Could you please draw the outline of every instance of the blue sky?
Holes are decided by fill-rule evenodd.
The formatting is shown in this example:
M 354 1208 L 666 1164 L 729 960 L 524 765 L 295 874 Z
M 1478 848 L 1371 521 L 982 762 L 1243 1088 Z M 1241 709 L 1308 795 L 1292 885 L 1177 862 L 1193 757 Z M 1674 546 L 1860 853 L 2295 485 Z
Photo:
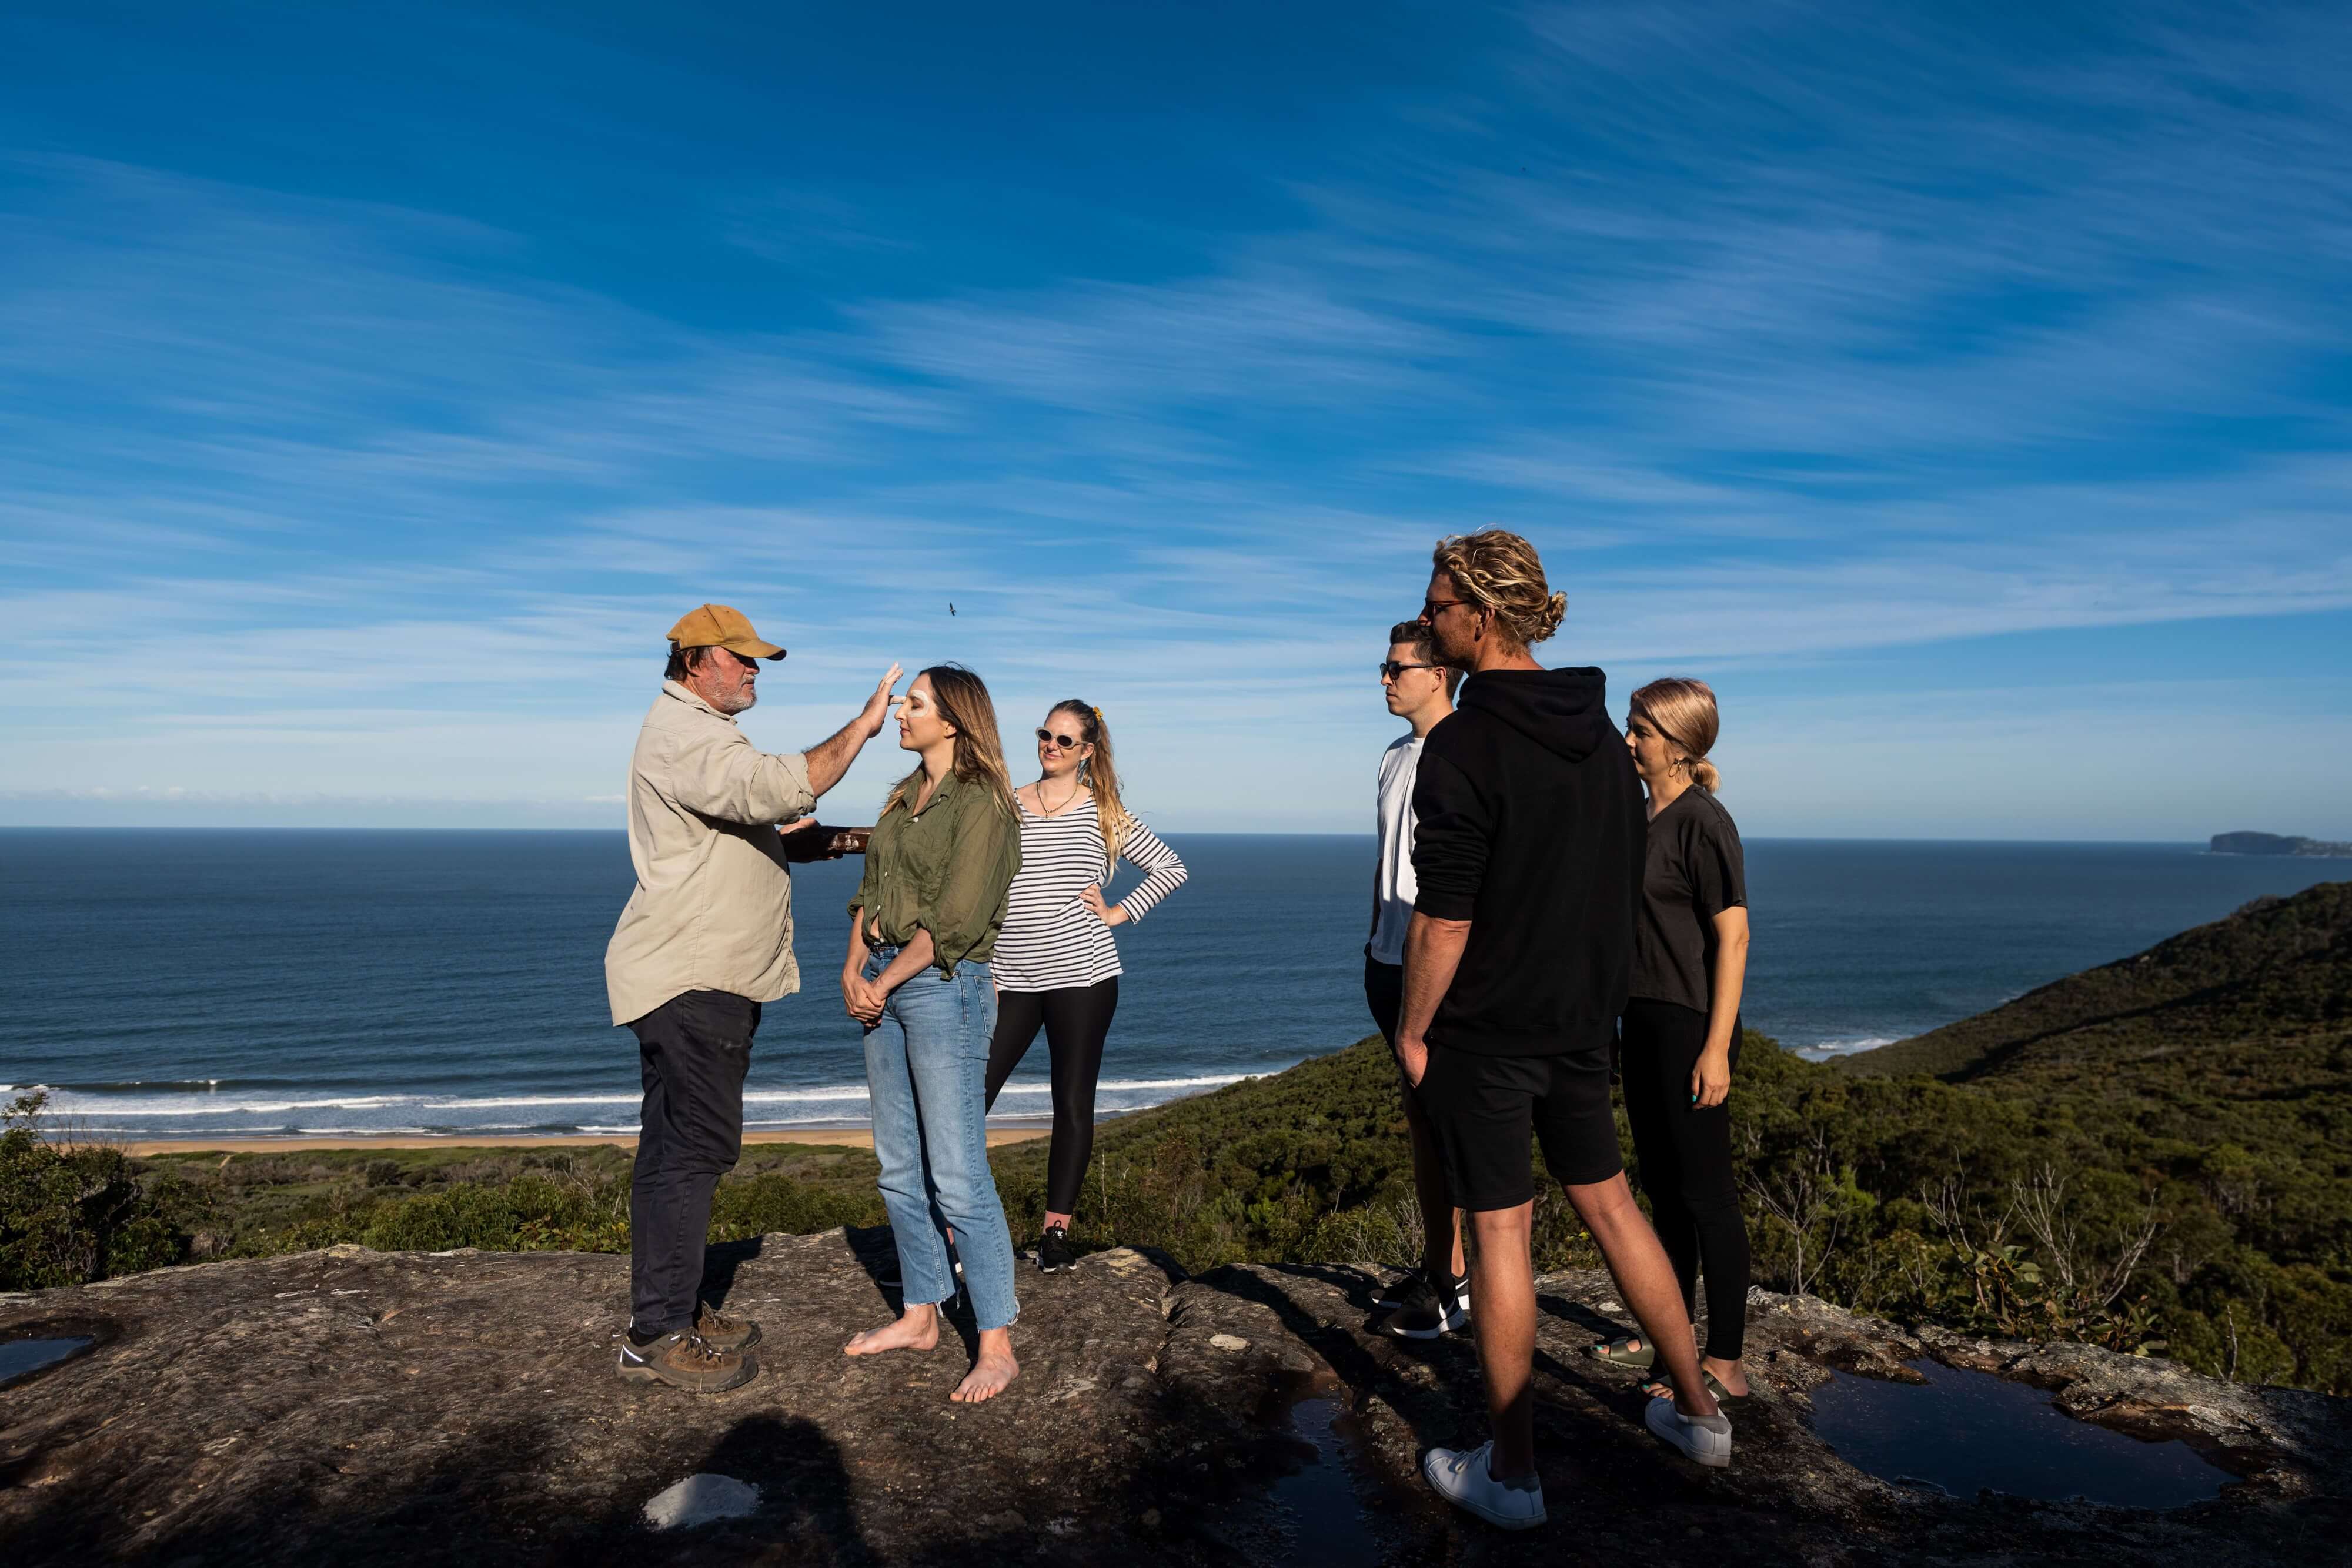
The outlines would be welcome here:
M 1724 696 L 1726 798 L 1751 834 L 2188 839 L 2240 827 L 2352 837 L 2352 11 L 2339 5 L 1933 6 L 1647 4 L 1512 7 L 115 6 L 81 0 L 0 16 L 0 822 L 610 825 L 670 620 L 706 598 L 737 604 L 793 653 L 745 726 L 775 750 L 829 733 L 886 664 L 962 659 L 988 676 L 1013 736 L 1067 694 L 1105 708 L 1144 813 L 1169 830 L 1364 830 L 1375 754 L 1393 730 L 1370 675 L 1389 622 L 1415 608 L 1437 535 L 1491 523 L 1528 532 L 1572 603 L 1546 662 L 1603 664 L 1617 695 L 1668 671 L 1703 674 Z M 902 758 L 875 746 L 825 814 L 863 821 Z

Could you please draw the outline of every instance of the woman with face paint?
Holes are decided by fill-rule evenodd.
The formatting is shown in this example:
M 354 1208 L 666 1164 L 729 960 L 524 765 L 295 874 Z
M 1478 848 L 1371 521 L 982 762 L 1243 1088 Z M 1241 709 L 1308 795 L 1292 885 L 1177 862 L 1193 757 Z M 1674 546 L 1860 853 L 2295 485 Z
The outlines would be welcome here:
M 898 713 L 899 746 L 920 758 L 887 798 L 868 845 L 841 984 L 847 1013 L 863 1024 L 876 1154 L 900 1264 L 903 1312 L 894 1323 L 857 1334 L 844 1349 L 853 1356 L 937 1345 L 940 1306 L 959 1292 L 949 1238 L 953 1232 L 980 1333 L 978 1358 L 950 1398 L 975 1403 L 999 1395 L 1019 1373 L 1009 1333 L 1017 1312 L 1013 1249 L 988 1160 L 985 1130 L 986 1076 L 997 1005 L 991 964 L 1005 915 L 1007 892 L 1020 866 L 1020 836 L 992 700 L 978 675 L 951 664 L 918 674 Z

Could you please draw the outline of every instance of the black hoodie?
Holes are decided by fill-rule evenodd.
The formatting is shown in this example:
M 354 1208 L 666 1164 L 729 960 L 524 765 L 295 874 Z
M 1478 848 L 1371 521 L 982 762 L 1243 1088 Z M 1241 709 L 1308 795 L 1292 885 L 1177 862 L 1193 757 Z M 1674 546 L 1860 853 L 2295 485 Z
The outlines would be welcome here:
M 1428 732 L 1414 789 L 1416 910 L 1433 918 L 1474 922 L 1459 967 L 1428 1032 L 1433 1044 L 1488 1054 L 1527 1056 L 1589 1050 L 1608 1043 L 1628 994 L 1634 918 L 1642 891 L 1646 812 L 1624 738 L 1606 713 L 1605 674 L 1597 668 L 1487 671 L 1468 678 L 1457 710 Z

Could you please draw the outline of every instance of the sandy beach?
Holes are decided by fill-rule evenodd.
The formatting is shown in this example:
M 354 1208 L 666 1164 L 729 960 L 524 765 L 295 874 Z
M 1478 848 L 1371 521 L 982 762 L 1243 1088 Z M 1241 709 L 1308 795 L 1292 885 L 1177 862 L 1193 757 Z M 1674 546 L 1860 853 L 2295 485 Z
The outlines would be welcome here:
M 636 1138 L 626 1135 L 574 1134 L 508 1139 L 501 1141 L 476 1141 L 458 1136 L 196 1138 L 129 1142 L 121 1146 L 133 1156 L 180 1153 L 274 1154 L 322 1150 L 432 1149 L 449 1151 L 478 1148 L 523 1149 L 604 1145 L 634 1149 Z M 792 1144 L 871 1148 L 870 1128 L 843 1128 L 746 1133 L 744 1145 Z M 987 1137 L 991 1148 L 1046 1136 L 1047 1127 L 991 1128 Z

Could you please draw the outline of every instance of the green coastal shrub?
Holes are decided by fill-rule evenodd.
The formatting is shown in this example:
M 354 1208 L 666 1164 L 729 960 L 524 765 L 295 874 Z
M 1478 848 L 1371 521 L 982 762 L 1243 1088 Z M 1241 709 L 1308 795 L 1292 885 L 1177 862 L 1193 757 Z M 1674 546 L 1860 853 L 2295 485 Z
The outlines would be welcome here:
M 499 1250 L 625 1250 L 629 1243 L 625 1193 L 616 1214 L 613 1194 L 606 1184 L 567 1182 L 534 1172 L 499 1185 L 467 1184 L 399 1199 L 376 1209 L 356 1239 L 363 1245 L 383 1250 L 446 1250 L 467 1247 Z
M 47 1095 L 37 1092 L 18 1095 L 0 1114 L 0 1289 L 23 1290 L 79 1284 L 116 1274 L 168 1265 L 180 1260 L 185 1247 L 168 1185 L 142 1186 L 127 1156 L 112 1146 L 49 1142 L 40 1133 Z
M 842 1226 L 873 1226 L 887 1222 L 878 1189 L 867 1181 L 861 1191 L 824 1186 L 771 1172 L 759 1172 L 722 1181 L 714 1197 L 710 1235 L 713 1240 L 739 1240 L 764 1234 L 811 1234 Z

